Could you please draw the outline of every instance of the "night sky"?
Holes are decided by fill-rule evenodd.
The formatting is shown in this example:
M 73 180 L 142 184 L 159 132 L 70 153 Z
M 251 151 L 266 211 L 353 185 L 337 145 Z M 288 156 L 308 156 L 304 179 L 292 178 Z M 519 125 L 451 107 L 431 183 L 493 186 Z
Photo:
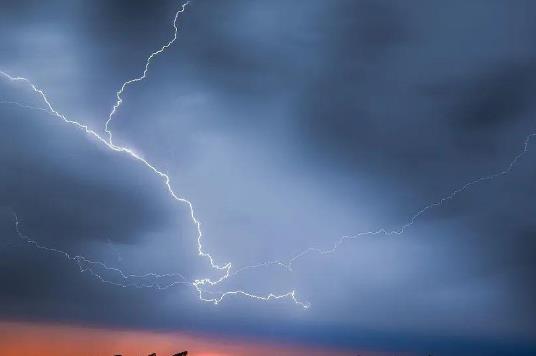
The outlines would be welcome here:
M 536 355 L 536 184 L 536 99 L 536 2 L 528 0 L 410 0 L 194 0 L 177 16 L 178 39 L 152 59 L 145 79 L 127 86 L 110 126 L 114 147 L 128 147 L 138 158 L 109 148 L 105 125 L 122 84 L 142 74 L 149 55 L 173 39 L 173 18 L 183 3 L 175 1 L 83 0 L 4 0 L 0 2 L 0 72 L 26 78 L 43 91 L 52 108 L 70 120 L 89 126 L 104 142 L 56 116 L 29 83 L 0 75 L 0 345 L 16 356 L 16 344 L 3 337 L 21 323 L 37 333 L 48 328 L 127 330 L 140 333 L 194 335 L 180 342 L 218 348 L 216 339 L 243 345 L 246 350 L 290 347 L 288 355 L 309 355 L 305 348 L 380 355 L 404 352 L 419 355 Z M 223 298 L 219 304 L 201 301 L 193 281 L 204 279 L 219 280 L 226 271 L 211 268 L 209 259 L 198 254 L 196 227 L 187 204 L 172 198 L 163 179 L 142 162 L 146 161 L 169 176 L 173 191 L 190 202 L 201 224 L 203 248 L 220 267 L 231 261 L 230 277 L 213 286 L 201 285 L 203 300 Z M 293 290 L 295 295 L 266 301 L 248 296 L 288 295 Z M 239 355 L 238 350 L 219 351 L 218 355 Z

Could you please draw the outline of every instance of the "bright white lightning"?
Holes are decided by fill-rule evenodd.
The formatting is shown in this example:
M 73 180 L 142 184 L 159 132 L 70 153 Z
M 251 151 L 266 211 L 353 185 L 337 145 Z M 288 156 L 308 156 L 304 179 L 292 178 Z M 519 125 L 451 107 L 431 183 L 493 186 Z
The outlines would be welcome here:
M 236 290 L 224 292 L 218 297 L 205 297 L 203 286 L 207 285 L 214 286 L 229 278 L 232 266 L 230 262 L 223 265 L 216 264 L 212 255 L 204 250 L 202 242 L 203 235 L 200 222 L 196 216 L 192 203 L 187 199 L 180 196 L 173 190 L 170 177 L 129 147 L 114 144 L 112 132 L 108 129 L 110 122 L 122 103 L 122 95 L 127 86 L 133 83 L 142 81 L 146 76 L 152 59 L 162 53 L 174 43 L 177 37 L 177 21 L 179 14 L 183 13 L 189 2 L 185 2 L 175 14 L 173 22 L 174 34 L 172 39 L 158 50 L 152 53 L 148 58 L 142 76 L 126 81 L 116 93 L 117 100 L 108 116 L 105 126 L 105 131 L 108 135 L 108 139 L 105 139 L 87 125 L 68 118 L 54 108 L 44 91 L 28 79 L 20 76 L 14 76 L 0 70 L 0 75 L 11 81 L 26 83 L 44 102 L 48 111 L 53 115 L 64 122 L 82 130 L 112 151 L 126 154 L 141 163 L 161 179 L 171 197 L 176 201 L 186 204 L 189 210 L 190 217 L 196 228 L 197 234 L 197 245 L 198 255 L 208 259 L 212 269 L 223 272 L 222 276 L 215 280 L 209 278 L 197 279 L 190 283 L 198 293 L 200 300 L 219 304 L 226 296 L 237 295 L 243 295 L 258 300 L 266 301 L 285 298 L 289 298 L 302 307 L 309 308 L 308 304 L 297 300 L 295 290 L 282 294 L 269 293 L 265 296 L 252 293 L 242 290 Z M 70 260 L 74 260 L 80 265 L 80 261 L 99 266 L 107 270 L 113 270 L 125 278 L 141 277 L 127 274 L 115 268 L 111 268 L 100 262 L 96 262 L 79 256 L 73 257 L 69 254 L 60 250 L 47 248 L 38 244 L 34 241 L 24 237 L 26 241 L 41 249 L 61 254 Z M 162 275 L 152 273 L 145 275 L 157 278 L 168 277 L 172 274 Z M 98 278 L 107 283 L 101 276 L 97 274 Z M 22 104 L 14 103 L 19 106 L 26 107 Z M 94 271 L 88 269 L 92 274 Z
M 146 61 L 144 70 L 141 76 L 131 79 L 123 83 L 119 91 L 116 92 L 116 101 L 110 113 L 109 113 L 107 121 L 105 123 L 105 131 L 108 136 L 108 140 L 110 143 L 113 141 L 113 137 L 112 133 L 109 128 L 109 126 L 114 116 L 119 108 L 123 102 L 122 96 L 126 88 L 132 84 L 144 80 L 147 76 L 148 71 L 150 65 L 153 58 L 161 54 L 173 44 L 176 40 L 178 35 L 178 31 L 177 22 L 179 15 L 185 11 L 185 7 L 189 5 L 190 1 L 185 2 L 187 3 L 182 4 L 181 9 L 176 12 L 174 18 L 173 23 L 173 30 L 174 28 L 172 39 L 170 40 L 164 45 L 159 49 L 151 53 L 148 57 Z
M 294 290 L 283 294 L 256 295 L 242 290 L 220 292 L 218 297 L 206 297 L 202 286 L 214 286 L 246 270 L 255 269 L 272 265 L 277 265 L 291 271 L 295 262 L 308 254 L 317 253 L 322 255 L 334 253 L 345 241 L 363 237 L 380 235 L 385 236 L 393 236 L 402 234 L 430 209 L 441 206 L 475 185 L 508 174 L 528 151 L 530 142 L 536 133 L 529 134 L 523 142 L 522 149 L 510 162 L 506 168 L 496 173 L 481 177 L 471 181 L 452 191 L 440 199 L 427 205 L 412 215 L 406 223 L 394 229 L 383 228 L 341 237 L 330 249 L 308 248 L 298 253 L 286 261 L 276 260 L 243 267 L 231 272 L 232 265 L 230 262 L 223 265 L 216 264 L 213 257 L 203 249 L 202 241 L 203 235 L 200 222 L 196 216 L 191 202 L 175 193 L 172 187 L 170 177 L 148 161 L 127 147 L 114 144 L 112 132 L 108 127 L 123 102 L 122 95 L 127 87 L 146 78 L 152 59 L 162 53 L 175 42 L 178 30 L 176 24 L 178 17 L 186 8 L 188 1 L 176 12 L 173 23 L 174 32 L 171 40 L 148 57 L 142 75 L 133 79 L 126 81 L 116 93 L 116 101 L 105 124 L 105 129 L 108 139 L 102 137 L 86 125 L 67 118 L 53 107 L 45 93 L 29 80 L 25 78 L 11 75 L 0 70 L 0 75 L 12 81 L 21 81 L 27 84 L 41 97 L 47 108 L 40 108 L 30 107 L 14 102 L 8 102 L 26 108 L 45 111 L 69 124 L 84 131 L 112 151 L 123 153 L 138 161 L 155 174 L 159 176 L 173 199 L 188 206 L 191 219 L 197 229 L 197 248 L 199 256 L 206 257 L 214 270 L 222 271 L 223 275 L 214 281 L 208 278 L 188 282 L 179 274 L 162 274 L 151 273 L 144 275 L 135 275 L 127 274 L 116 268 L 110 267 L 101 262 L 96 262 L 81 256 L 73 256 L 63 251 L 42 246 L 21 233 L 19 227 L 19 221 L 16 217 L 17 232 L 21 238 L 38 248 L 60 254 L 67 258 L 76 262 L 82 271 L 87 270 L 105 283 L 110 283 L 124 287 L 129 286 L 167 288 L 175 284 L 183 283 L 193 286 L 199 294 L 200 300 L 219 304 L 225 297 L 235 295 L 242 295 L 258 300 L 267 301 L 285 298 L 289 298 L 302 307 L 308 308 L 309 304 L 300 301 L 296 298 Z M 95 266 L 118 274 L 129 283 L 123 284 L 109 281 L 90 267 Z M 165 285 L 161 285 L 157 283 L 140 284 L 135 280 L 150 277 L 157 279 L 181 276 L 181 281 Z

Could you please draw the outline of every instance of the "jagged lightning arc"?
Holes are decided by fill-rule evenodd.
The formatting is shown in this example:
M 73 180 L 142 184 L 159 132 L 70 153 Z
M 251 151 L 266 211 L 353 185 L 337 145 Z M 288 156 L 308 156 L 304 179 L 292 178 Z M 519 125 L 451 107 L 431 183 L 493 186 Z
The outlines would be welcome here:
M 217 264 L 211 254 L 204 250 L 202 242 L 203 235 L 200 222 L 196 216 L 192 203 L 188 200 L 176 194 L 172 187 L 170 177 L 130 148 L 114 144 L 112 134 L 109 125 L 123 102 L 122 96 L 127 87 L 146 78 L 152 59 L 161 54 L 174 43 L 177 38 L 178 29 L 176 24 L 179 15 L 184 12 L 190 2 L 185 2 L 175 14 L 173 25 L 174 30 L 172 39 L 148 57 L 142 75 L 124 82 L 121 87 L 116 93 L 116 100 L 105 124 L 104 130 L 107 135 L 107 140 L 86 125 L 67 118 L 53 107 L 45 93 L 29 80 L 23 77 L 13 76 L 0 70 L 0 75 L 12 81 L 21 81 L 29 85 L 33 91 L 39 95 L 45 104 L 45 108 L 33 107 L 14 102 L 0 102 L 6 104 L 13 104 L 24 108 L 44 111 L 85 132 L 112 151 L 126 154 L 138 161 L 160 178 L 173 199 L 188 206 L 191 219 L 197 229 L 197 248 L 199 256 L 207 258 L 212 269 L 222 272 L 222 276 L 215 280 L 209 278 L 199 279 L 189 282 L 179 273 L 163 274 L 150 273 L 143 275 L 134 275 L 125 273 L 119 269 L 108 266 L 101 262 L 91 260 L 82 256 L 73 256 L 66 252 L 56 249 L 43 246 L 22 233 L 20 227 L 20 221 L 15 213 L 16 225 L 16 231 L 20 238 L 40 249 L 59 254 L 70 260 L 75 261 L 82 272 L 88 271 L 103 282 L 125 287 L 153 287 L 164 289 L 177 284 L 186 284 L 195 288 L 201 300 L 218 304 L 227 296 L 236 295 L 243 295 L 254 299 L 266 301 L 285 298 L 289 298 L 302 307 L 308 308 L 310 304 L 299 301 L 294 290 L 281 294 L 258 295 L 241 290 L 235 290 L 217 293 L 218 297 L 206 297 L 207 291 L 203 290 L 203 286 L 214 286 L 246 270 L 264 267 L 271 265 L 278 265 L 292 272 L 293 263 L 311 253 L 317 253 L 322 255 L 334 253 L 345 241 L 362 237 L 379 235 L 388 236 L 401 235 L 429 210 L 441 206 L 475 185 L 508 174 L 528 151 L 530 142 L 536 133 L 529 134 L 523 142 L 522 149 L 509 163 L 506 168 L 495 173 L 478 178 L 467 183 L 452 191 L 440 199 L 427 205 L 412 215 L 406 223 L 394 229 L 384 228 L 341 237 L 330 249 L 308 248 L 296 254 L 286 261 L 278 260 L 269 261 L 254 265 L 245 266 L 230 273 L 233 265 L 229 262 L 223 265 Z M 116 273 L 125 283 L 117 283 L 103 277 L 99 270 Z M 181 279 L 177 281 L 171 281 L 164 283 L 159 281 L 177 277 Z M 152 278 L 150 283 L 142 281 L 148 278 Z
M 172 39 L 156 51 L 150 54 L 146 61 L 144 70 L 141 76 L 124 82 L 116 95 L 117 100 L 112 109 L 105 124 L 105 131 L 108 137 L 104 138 L 87 125 L 68 118 L 53 106 L 44 91 L 31 81 L 24 77 L 11 75 L 4 71 L 0 70 L 0 75 L 13 82 L 23 82 L 30 86 L 33 91 L 40 96 L 47 108 L 38 108 L 16 103 L 19 107 L 41 110 L 46 110 L 57 118 L 83 131 L 112 151 L 126 154 L 142 164 L 160 178 L 172 198 L 178 202 L 186 204 L 189 210 L 191 220 L 196 227 L 197 235 L 197 247 L 198 255 L 208 259 L 212 269 L 223 272 L 222 276 L 215 280 L 209 278 L 197 279 L 188 283 L 198 291 L 200 300 L 219 304 L 226 296 L 235 295 L 243 295 L 258 300 L 266 301 L 285 298 L 289 298 L 302 307 L 308 308 L 308 304 L 298 300 L 294 290 L 281 294 L 270 293 L 266 295 L 259 295 L 242 290 L 235 290 L 220 293 L 219 297 L 206 297 L 202 288 L 205 285 L 215 286 L 229 278 L 232 266 L 231 262 L 221 265 L 217 264 L 211 254 L 204 250 L 202 242 L 203 235 L 200 222 L 195 213 L 192 203 L 187 199 L 177 194 L 172 187 L 169 175 L 161 170 L 127 146 L 116 145 L 113 141 L 113 136 L 109 126 L 113 117 L 123 102 L 122 95 L 127 87 L 135 82 L 139 82 L 146 78 L 152 59 L 162 53 L 176 41 L 178 30 L 177 21 L 180 14 L 184 12 L 190 2 L 188 1 L 180 6 L 173 19 L 173 26 L 174 30 Z M 82 268 L 81 264 L 99 266 L 105 270 L 115 272 L 125 279 L 143 278 L 149 276 L 158 279 L 173 276 L 180 276 L 184 279 L 180 274 L 162 274 L 150 273 L 142 276 L 127 274 L 116 268 L 108 267 L 105 263 L 93 261 L 81 256 L 72 256 L 68 253 L 58 249 L 50 248 L 40 245 L 35 241 L 22 234 L 19 227 L 19 220 L 16 216 L 16 226 L 19 237 L 38 248 L 51 252 L 57 253 L 77 263 L 82 271 L 88 270 L 104 282 L 115 284 L 107 280 L 90 268 Z M 157 283 L 152 286 L 160 287 Z M 130 286 L 123 284 L 116 284 L 123 286 Z
M 141 275 L 131 274 L 127 274 L 120 269 L 109 266 L 103 262 L 91 260 L 81 255 L 72 255 L 65 251 L 56 248 L 52 248 L 42 245 L 23 233 L 21 229 L 22 221 L 16 213 L 12 211 L 15 221 L 15 229 L 17 234 L 20 239 L 36 248 L 52 253 L 60 255 L 70 261 L 76 262 L 81 272 L 88 272 L 102 282 L 108 284 L 121 287 L 134 287 L 138 288 L 151 287 L 155 287 L 159 289 L 165 289 L 178 284 L 184 284 L 191 285 L 183 275 L 179 273 L 158 274 L 154 273 L 148 273 Z M 103 277 L 99 270 L 110 272 L 117 275 L 120 279 L 125 281 L 124 283 L 116 282 L 110 279 Z M 158 280 L 170 279 L 173 280 L 162 285 Z M 143 282 L 148 279 L 156 281 L 152 282 Z M 178 277 L 181 281 L 173 281 Z
M 108 136 L 108 141 L 111 143 L 113 140 L 113 135 L 109 128 L 109 126 L 114 116 L 119 108 L 123 102 L 122 96 L 126 88 L 132 84 L 143 80 L 146 78 L 152 59 L 157 56 L 161 54 L 173 44 L 176 40 L 178 35 L 178 31 L 177 22 L 179 15 L 184 12 L 186 7 L 190 4 L 190 0 L 180 6 L 182 7 L 175 14 L 173 22 L 173 27 L 174 29 L 172 38 L 164 45 L 159 49 L 151 53 L 148 57 L 146 61 L 144 70 L 142 74 L 138 77 L 129 80 L 123 83 L 120 89 L 116 93 L 116 101 L 110 113 L 109 113 L 107 121 L 105 123 L 105 131 Z
M 464 184 L 438 200 L 428 204 L 418 211 L 413 214 L 406 223 L 394 229 L 389 229 L 384 227 L 371 231 L 362 232 L 352 235 L 343 236 L 333 244 L 332 248 L 326 249 L 314 248 L 310 247 L 296 254 L 291 258 L 285 261 L 277 260 L 265 262 L 261 264 L 250 266 L 246 266 L 232 273 L 231 276 L 235 275 L 243 270 L 262 267 L 270 265 L 278 265 L 292 272 L 292 267 L 295 262 L 306 255 L 313 253 L 324 255 L 333 253 L 346 241 L 363 237 L 379 235 L 390 236 L 401 235 L 410 227 L 424 214 L 429 210 L 441 206 L 445 203 L 453 199 L 459 194 L 469 189 L 473 186 L 486 181 L 490 181 L 502 176 L 506 175 L 512 171 L 519 161 L 529 150 L 529 145 L 532 138 L 536 137 L 536 133 L 528 134 L 522 144 L 522 148 L 519 153 L 514 156 L 509 162 L 506 168 L 495 173 L 480 177 Z

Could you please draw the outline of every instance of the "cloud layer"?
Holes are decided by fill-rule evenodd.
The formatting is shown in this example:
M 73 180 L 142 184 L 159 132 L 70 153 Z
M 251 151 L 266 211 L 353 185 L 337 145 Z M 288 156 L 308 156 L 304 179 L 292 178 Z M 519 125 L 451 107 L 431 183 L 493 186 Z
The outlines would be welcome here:
M 503 170 L 522 147 L 523 140 L 534 128 L 535 107 L 531 98 L 535 86 L 532 12 L 536 6 L 527 0 L 514 6 L 504 1 L 463 2 L 321 1 L 218 2 L 196 0 L 181 18 L 178 43 L 152 64 L 148 80 L 127 89 L 124 105 L 111 125 L 116 141 L 128 145 L 170 174 L 175 188 L 193 202 L 206 235 L 205 244 L 221 264 L 230 260 L 237 267 L 278 259 L 285 260 L 307 247 L 328 248 L 342 236 L 382 228 L 393 229 L 405 224 L 414 212 L 476 178 Z M 306 312 L 287 301 L 261 303 L 236 296 L 217 307 L 199 302 L 192 288 L 180 286 L 166 290 L 114 288 L 78 272 L 77 265 L 34 248 L 18 240 L 9 207 L 22 217 L 24 233 L 44 244 L 94 258 L 135 273 L 180 272 L 190 279 L 211 275 L 207 261 L 196 256 L 195 234 L 186 207 L 171 201 L 160 181 L 133 160 L 109 152 L 86 135 L 44 113 L 7 103 L 0 106 L 3 128 L 0 133 L 0 202 L 5 207 L 1 222 L 0 314 L 4 318 L 66 320 L 110 326 L 127 325 L 147 328 L 182 329 L 349 347 L 467 352 L 516 349 L 529 353 L 535 346 L 534 230 L 534 156 L 530 150 L 509 175 L 475 186 L 441 207 L 428 212 L 400 237 L 361 238 L 346 243 L 333 255 L 310 254 L 295 263 L 293 274 L 274 266 L 249 271 L 221 285 L 220 289 L 244 288 L 256 293 L 283 292 L 293 288 L 314 306 Z M 170 37 L 176 2 L 58 2 L 4 4 L 0 20 L 0 69 L 25 76 L 39 84 L 62 112 L 101 131 L 120 84 L 142 72 L 146 56 Z M 42 105 L 26 86 L 0 81 L 0 100 Z

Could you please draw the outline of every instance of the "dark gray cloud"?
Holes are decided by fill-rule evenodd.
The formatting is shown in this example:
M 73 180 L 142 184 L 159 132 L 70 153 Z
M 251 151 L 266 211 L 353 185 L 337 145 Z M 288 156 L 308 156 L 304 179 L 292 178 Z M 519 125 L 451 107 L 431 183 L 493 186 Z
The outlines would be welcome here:
M 125 93 L 125 103 L 112 124 L 117 142 L 128 145 L 170 174 L 177 191 L 191 199 L 203 224 L 206 248 L 221 262 L 232 261 L 237 267 L 274 259 L 284 259 L 309 246 L 328 247 L 342 235 L 403 225 L 413 213 L 474 178 L 501 171 L 519 151 L 526 136 L 534 127 L 534 26 L 530 16 L 536 10 L 533 2 L 481 1 L 468 2 L 320 1 L 195 1 L 181 19 L 178 43 L 153 63 L 147 81 L 134 85 Z M 218 307 L 198 302 L 192 288 L 181 286 L 165 290 L 114 288 L 78 272 L 77 265 L 18 241 L 8 208 L 2 216 L 1 268 L 0 314 L 7 318 L 36 318 L 152 328 L 175 328 L 341 346 L 482 354 L 529 353 L 535 348 L 534 223 L 534 156 L 530 150 L 509 174 L 475 186 L 439 208 L 430 210 L 400 237 L 363 238 L 346 243 L 335 255 L 310 255 L 297 262 L 293 274 L 271 267 L 250 271 L 221 285 L 221 289 L 244 288 L 257 293 L 281 292 L 293 287 L 314 306 L 307 313 L 284 301 L 265 304 L 232 297 Z M 137 162 L 107 150 L 81 132 L 45 114 L 6 104 L 0 107 L 3 128 L 0 134 L 0 204 L 15 209 L 22 218 L 24 232 L 49 246 L 84 254 L 136 273 L 178 271 L 193 279 L 208 275 L 208 263 L 195 255 L 195 233 L 185 206 L 172 202 L 158 179 Z M 145 56 L 169 38 L 176 2 L 31 2 L 1 5 L 0 69 L 33 78 L 62 112 L 101 130 L 120 83 L 143 70 Z M 26 87 L 0 82 L 0 99 L 42 105 Z

